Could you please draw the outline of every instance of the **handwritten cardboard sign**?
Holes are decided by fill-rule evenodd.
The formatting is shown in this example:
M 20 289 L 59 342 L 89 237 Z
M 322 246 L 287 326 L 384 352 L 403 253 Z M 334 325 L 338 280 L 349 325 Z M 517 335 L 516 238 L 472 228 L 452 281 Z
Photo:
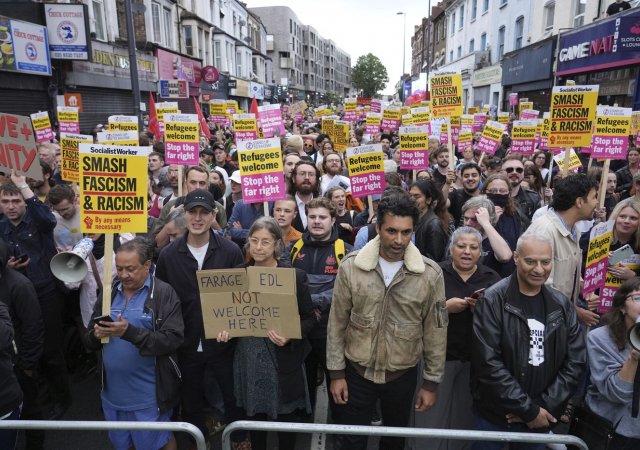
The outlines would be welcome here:
M 205 335 L 206 339 L 213 339 L 222 331 L 228 331 L 231 337 L 251 336 L 258 337 L 266 337 L 269 330 L 273 330 L 282 336 L 294 339 L 301 339 L 300 319 L 297 305 L 295 269 L 282 268 L 249 267 L 244 269 L 206 270 L 197 272 Z
M 43 180 L 42 171 L 39 162 L 36 146 L 36 141 L 34 135 L 30 117 L 0 113 L 0 170 L 8 175 L 14 169 L 17 175 L 22 175 L 37 180 Z

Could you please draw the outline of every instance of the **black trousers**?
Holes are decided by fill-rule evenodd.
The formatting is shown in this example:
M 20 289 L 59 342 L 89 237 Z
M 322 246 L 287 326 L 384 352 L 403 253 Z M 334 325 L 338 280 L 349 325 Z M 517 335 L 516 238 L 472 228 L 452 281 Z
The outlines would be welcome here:
M 245 418 L 244 410 L 238 406 L 234 394 L 233 365 L 233 348 L 228 351 L 217 354 L 193 353 L 178 353 L 179 364 L 182 375 L 181 395 L 182 399 L 182 419 L 196 426 L 207 436 L 208 432 L 205 424 L 204 405 L 204 375 L 206 369 L 210 369 L 214 375 L 222 393 L 225 411 L 225 419 L 227 424 Z M 241 441 L 239 433 L 233 433 L 232 440 L 236 441 L 236 434 Z
M 23 403 L 21 419 L 28 420 L 43 420 L 42 408 L 40 402 L 37 377 L 35 373 L 31 376 L 26 375 L 23 370 L 17 367 L 13 367 L 17 379 L 23 392 Z M 25 437 L 26 442 L 24 450 L 40 450 L 44 448 L 44 442 L 45 434 L 44 430 L 25 430 Z
M 383 422 L 385 426 L 398 427 L 408 427 L 417 381 L 417 367 L 412 368 L 396 380 L 383 384 L 376 384 L 359 375 L 351 364 L 347 361 L 346 374 L 346 379 L 348 391 L 348 400 L 346 405 L 337 405 L 339 412 L 337 419 L 340 424 L 351 425 L 370 425 L 376 406 L 376 401 L 380 401 Z M 367 446 L 367 436 L 344 435 L 339 439 L 335 448 L 339 450 L 365 450 Z M 404 450 L 404 438 L 381 437 L 379 448 L 385 450 Z

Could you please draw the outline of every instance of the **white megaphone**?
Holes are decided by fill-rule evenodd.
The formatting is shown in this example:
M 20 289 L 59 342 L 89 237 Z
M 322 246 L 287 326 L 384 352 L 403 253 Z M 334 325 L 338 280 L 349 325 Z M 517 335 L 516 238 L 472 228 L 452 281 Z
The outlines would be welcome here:
M 628 340 L 633 349 L 640 352 L 640 316 L 634 325 L 630 329 L 628 333 Z
M 84 238 L 78 241 L 70 252 L 63 252 L 59 253 L 53 257 L 50 263 L 50 268 L 54 276 L 58 279 L 64 282 L 78 282 L 82 280 L 88 272 L 88 267 L 85 260 L 93 248 L 93 241 L 89 238 Z

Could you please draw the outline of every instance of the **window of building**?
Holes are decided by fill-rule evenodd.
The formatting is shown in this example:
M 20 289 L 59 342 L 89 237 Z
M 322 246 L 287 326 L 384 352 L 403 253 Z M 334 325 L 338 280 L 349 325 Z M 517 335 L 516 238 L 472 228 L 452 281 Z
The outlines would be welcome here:
M 455 33 L 456 19 L 456 13 L 454 12 L 451 17 L 451 23 L 450 25 L 451 29 L 451 33 L 452 37 Z
M 460 8 L 459 19 L 459 29 L 462 29 L 464 24 L 464 18 L 465 8 L 463 4 Z
M 555 5 L 555 1 L 550 1 L 545 4 L 544 9 L 543 21 L 544 25 L 544 30 L 547 31 L 552 30 L 554 25 Z
M 524 18 L 525 17 L 521 16 L 516 19 L 515 26 L 515 34 L 514 49 L 519 49 L 522 47 L 524 27 Z
M 487 12 L 489 8 L 489 0 L 483 0 L 483 13 Z
M 161 17 L 161 5 L 155 2 L 152 2 L 151 6 L 152 16 L 153 40 L 157 43 L 162 43 L 162 38 Z
M 222 56 L 221 45 L 220 41 L 216 40 L 215 42 L 214 40 L 214 66 L 220 71 L 222 71 Z
M 192 27 L 190 26 L 184 26 L 182 27 L 183 31 L 185 50 L 185 52 L 190 55 L 193 55 L 194 49 L 193 37 L 192 32 Z
M 451 50 L 449 56 L 449 61 L 452 62 L 453 60 L 454 53 L 453 50 Z
M 469 53 L 473 53 L 475 50 L 475 40 L 473 39 L 471 39 L 469 43 Z
M 457 51 L 457 57 L 458 59 L 462 57 L 462 46 L 458 46 Z
M 508 1 L 509 0 L 500 0 L 500 8 L 501 8 L 507 5 Z
M 477 0 L 472 0 L 471 5 L 471 19 L 472 21 L 476 19 L 477 15 Z
M 105 9 L 103 0 L 92 0 L 92 12 L 93 14 L 91 26 L 93 32 L 95 32 L 97 40 L 106 41 L 107 37 L 105 15 Z
M 575 0 L 574 21 L 574 27 L 579 27 L 584 24 L 584 20 L 586 4 L 586 0 Z
M 498 58 L 501 60 L 504 54 L 504 46 L 506 30 L 505 26 L 501 26 L 498 31 Z
M 171 10 L 167 8 L 163 8 L 162 12 L 163 16 L 162 19 L 163 33 L 163 37 L 165 45 L 170 48 L 173 48 L 173 36 L 172 32 L 173 28 L 172 23 L 172 17 Z
M 236 53 L 236 76 L 240 77 L 244 77 L 243 71 L 242 58 L 242 54 L 239 50 Z
M 482 33 L 481 36 L 480 47 L 480 51 L 482 51 L 486 50 L 487 39 L 487 35 L 486 33 Z

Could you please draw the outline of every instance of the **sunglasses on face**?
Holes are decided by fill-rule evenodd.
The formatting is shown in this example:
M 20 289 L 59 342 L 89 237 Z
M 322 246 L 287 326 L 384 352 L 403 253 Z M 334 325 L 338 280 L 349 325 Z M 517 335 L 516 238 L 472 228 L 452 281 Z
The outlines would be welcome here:
M 524 169 L 525 168 L 519 167 L 516 168 L 512 167 L 507 167 L 509 168 L 504 168 L 504 171 L 507 173 L 511 173 L 515 171 L 516 172 L 520 174 L 523 173 Z

